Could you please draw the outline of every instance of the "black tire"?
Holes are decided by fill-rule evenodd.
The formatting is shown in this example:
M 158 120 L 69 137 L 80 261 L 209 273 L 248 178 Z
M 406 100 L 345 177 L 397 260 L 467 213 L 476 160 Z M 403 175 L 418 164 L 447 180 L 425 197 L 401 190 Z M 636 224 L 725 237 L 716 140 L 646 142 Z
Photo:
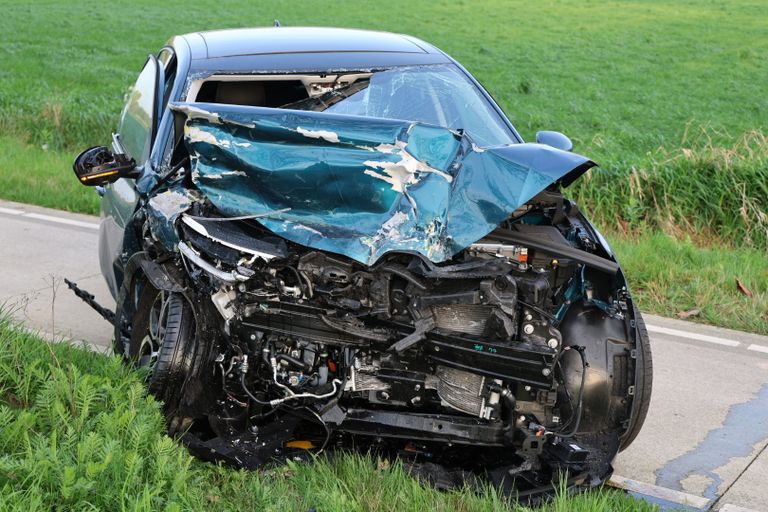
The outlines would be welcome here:
M 151 366 L 151 372 L 147 383 L 148 391 L 164 403 L 164 410 L 170 419 L 178 404 L 184 384 L 188 376 L 191 364 L 196 334 L 194 312 L 185 297 L 181 294 L 161 291 L 146 283 L 141 292 L 131 323 L 131 336 L 127 354 L 130 361 L 141 367 Z M 159 344 L 148 358 L 146 352 L 148 343 L 147 339 L 154 329 Z M 158 303 L 160 303 L 160 316 L 156 318 Z M 152 324 L 159 321 L 157 326 Z
M 647 415 L 651 399 L 653 378 L 653 366 L 649 335 L 640 311 L 635 306 L 635 320 L 638 332 L 636 366 L 636 371 L 638 376 L 634 399 L 638 406 L 627 431 L 621 440 L 620 451 L 624 450 L 630 446 L 641 430 Z

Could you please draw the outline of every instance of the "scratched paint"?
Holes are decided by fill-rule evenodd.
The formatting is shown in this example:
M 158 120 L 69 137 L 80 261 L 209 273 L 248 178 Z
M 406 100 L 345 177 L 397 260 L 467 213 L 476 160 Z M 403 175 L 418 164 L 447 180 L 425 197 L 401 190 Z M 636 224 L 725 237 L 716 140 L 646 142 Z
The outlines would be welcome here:
M 697 475 L 706 478 L 710 482 L 703 494 L 708 499 L 716 498 L 718 489 L 723 482 L 722 478 L 716 471 L 734 458 L 751 455 L 755 446 L 768 440 L 768 384 L 764 384 L 755 398 L 744 403 L 736 404 L 731 407 L 723 424 L 718 428 L 710 431 L 702 442 L 692 450 L 671 461 L 656 471 L 656 485 L 682 491 L 682 482 L 688 477 Z
M 239 216 L 281 211 L 257 221 L 278 235 L 296 243 L 349 257 L 370 266 L 390 251 L 414 251 L 439 264 L 491 232 L 525 202 L 556 181 L 566 184 L 595 164 L 582 156 L 537 144 L 517 144 L 480 148 L 470 136 L 447 128 L 407 121 L 294 110 L 201 103 L 172 105 L 173 109 L 185 116 L 185 142 L 191 154 L 191 179 L 224 216 Z

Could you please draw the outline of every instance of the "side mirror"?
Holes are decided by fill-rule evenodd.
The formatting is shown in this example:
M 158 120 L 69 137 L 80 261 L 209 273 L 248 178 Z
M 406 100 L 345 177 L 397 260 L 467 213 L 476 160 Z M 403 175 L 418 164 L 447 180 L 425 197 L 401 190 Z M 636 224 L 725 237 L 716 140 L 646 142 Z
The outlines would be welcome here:
M 548 145 L 557 149 L 565 151 L 571 151 L 573 147 L 572 141 L 565 135 L 559 132 L 553 131 L 539 131 L 536 135 L 536 142 L 542 144 Z
M 123 152 L 114 152 L 104 146 L 90 148 L 80 153 L 73 163 L 73 169 L 81 184 L 89 186 L 102 186 L 116 181 L 121 178 L 138 178 L 135 161 Z

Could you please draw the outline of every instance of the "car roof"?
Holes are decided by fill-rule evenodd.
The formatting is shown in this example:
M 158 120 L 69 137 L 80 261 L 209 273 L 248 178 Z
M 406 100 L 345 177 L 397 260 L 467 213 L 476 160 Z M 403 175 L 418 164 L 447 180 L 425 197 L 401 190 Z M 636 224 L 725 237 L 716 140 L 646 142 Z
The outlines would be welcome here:
M 269 27 L 220 30 L 193 33 L 182 36 L 189 45 L 193 71 L 223 71 L 236 72 L 305 70 L 368 69 L 405 65 L 430 64 L 452 62 L 445 54 L 430 44 L 410 36 L 385 32 L 339 28 L 309 27 Z

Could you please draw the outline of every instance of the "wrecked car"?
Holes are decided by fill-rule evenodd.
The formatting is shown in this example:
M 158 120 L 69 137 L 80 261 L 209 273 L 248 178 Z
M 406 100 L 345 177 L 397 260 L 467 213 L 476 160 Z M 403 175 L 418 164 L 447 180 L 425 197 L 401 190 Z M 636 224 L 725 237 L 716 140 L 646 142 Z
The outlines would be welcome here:
M 564 479 L 576 489 L 598 485 L 610 477 L 614 455 L 633 441 L 644 421 L 652 389 L 649 339 L 620 267 L 606 240 L 562 190 L 596 164 L 572 151 L 570 139 L 556 132 L 539 132 L 536 143 L 525 143 L 494 100 L 463 67 L 432 45 L 408 36 L 355 30 L 281 27 L 204 32 L 175 37 L 156 55 L 150 55 L 127 99 L 112 146 L 86 149 L 73 163 L 77 178 L 103 196 L 99 251 L 102 272 L 116 301 L 116 312 L 107 311 L 74 284 L 70 286 L 114 324 L 114 352 L 148 371 L 148 390 L 163 402 L 169 430 L 201 457 L 250 468 L 296 456 L 341 449 L 373 451 L 401 458 L 417 474 L 444 487 L 485 480 L 520 498 L 549 492 Z

